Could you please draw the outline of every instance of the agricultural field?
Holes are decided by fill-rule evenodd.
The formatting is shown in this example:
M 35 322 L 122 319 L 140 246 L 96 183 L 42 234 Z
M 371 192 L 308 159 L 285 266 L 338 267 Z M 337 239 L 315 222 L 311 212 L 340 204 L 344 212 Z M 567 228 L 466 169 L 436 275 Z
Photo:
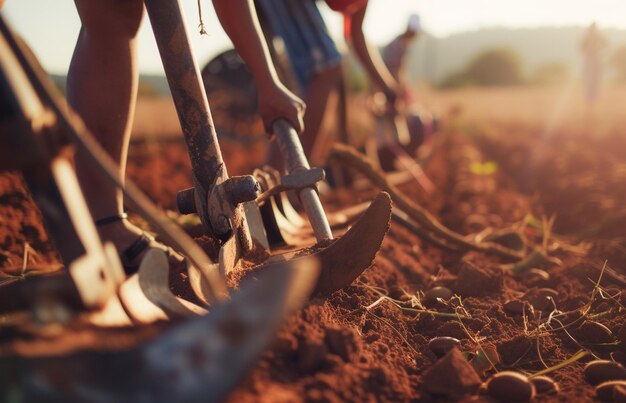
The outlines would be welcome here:
M 521 261 L 494 252 L 443 243 L 394 221 L 373 264 L 352 285 L 325 298 L 314 298 L 285 322 L 272 345 L 227 400 L 231 402 L 446 401 L 508 401 L 528 399 L 525 380 L 514 380 L 500 392 L 486 384 L 497 372 L 516 371 L 532 378 L 544 374 L 557 382 L 557 389 L 536 394 L 533 401 L 592 401 L 597 393 L 583 367 L 594 359 L 612 360 L 626 366 L 626 113 L 626 88 L 608 87 L 593 110 L 585 107 L 579 87 L 573 85 L 560 87 L 521 87 L 444 91 L 422 90 L 424 105 L 438 112 L 442 123 L 432 154 L 424 168 L 435 189 L 430 195 L 413 181 L 400 185 L 396 195 L 428 211 L 438 224 L 463 236 L 468 245 L 485 239 L 525 254 Z M 163 209 L 174 210 L 174 193 L 191 185 L 190 166 L 171 103 L 152 98 L 139 103 L 127 174 Z M 18 174 L 0 173 L 0 280 L 21 275 L 24 268 L 46 271 L 60 266 L 36 208 Z M 263 162 L 265 143 L 259 139 L 242 145 L 228 138 L 221 144 L 230 175 L 248 173 Z M 336 189 L 325 193 L 322 200 L 330 212 L 373 198 L 372 188 L 359 191 Z M 0 325 L 0 354 L 21 350 L 20 339 Z M 80 334 L 86 347 L 98 350 L 106 342 L 85 330 Z M 365 134 L 371 125 L 367 116 L 352 116 L 352 125 Z M 170 278 L 171 289 L 181 289 L 184 275 L 175 272 Z M 254 133 L 260 128 L 251 125 L 238 129 Z M 210 241 L 198 240 L 212 253 Z M 154 331 L 145 331 L 143 337 L 153 337 Z M 41 347 L 54 341 L 40 340 Z

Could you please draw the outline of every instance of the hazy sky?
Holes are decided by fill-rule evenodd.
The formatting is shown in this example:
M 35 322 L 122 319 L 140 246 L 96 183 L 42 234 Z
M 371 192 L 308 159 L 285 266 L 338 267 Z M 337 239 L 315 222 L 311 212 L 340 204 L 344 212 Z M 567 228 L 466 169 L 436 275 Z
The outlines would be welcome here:
M 626 1 L 622 0 L 398 0 L 370 0 L 365 28 L 368 36 L 374 44 L 383 44 L 404 29 L 409 14 L 418 13 L 426 30 L 435 35 L 442 36 L 464 31 L 496 26 L 521 27 L 567 25 L 587 25 L 596 20 L 601 28 L 626 28 Z M 55 73 L 65 73 L 72 54 L 80 23 L 72 0 L 6 0 L 2 13 L 16 30 L 25 37 L 46 68 Z M 209 36 L 201 36 L 197 33 L 198 17 L 196 0 L 181 0 L 191 34 L 192 41 L 199 63 L 203 64 L 218 52 L 232 46 L 221 28 L 209 0 L 203 0 L 203 15 Z M 140 38 L 140 71 L 147 73 L 160 73 L 162 69 L 147 18 L 145 18 Z M 341 17 L 322 5 L 324 16 L 334 36 L 339 37 L 341 30 Z

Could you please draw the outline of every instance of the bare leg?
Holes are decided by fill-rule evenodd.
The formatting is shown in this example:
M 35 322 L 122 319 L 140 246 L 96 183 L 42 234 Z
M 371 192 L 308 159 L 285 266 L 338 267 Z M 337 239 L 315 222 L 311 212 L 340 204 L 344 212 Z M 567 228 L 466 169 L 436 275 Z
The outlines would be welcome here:
M 136 63 L 136 38 L 143 14 L 143 2 L 139 0 L 75 0 L 82 26 L 69 70 L 67 91 L 69 103 L 80 115 L 102 146 L 120 166 L 119 177 L 124 178 L 129 141 L 138 83 L 138 73 Z M 79 151 L 76 156 L 76 167 L 79 180 L 94 219 L 120 214 L 124 211 L 121 191 L 113 186 L 93 168 L 84 154 Z M 139 229 L 126 222 L 115 222 L 99 228 L 100 234 L 104 239 L 113 241 L 119 249 L 123 249 L 136 240 Z

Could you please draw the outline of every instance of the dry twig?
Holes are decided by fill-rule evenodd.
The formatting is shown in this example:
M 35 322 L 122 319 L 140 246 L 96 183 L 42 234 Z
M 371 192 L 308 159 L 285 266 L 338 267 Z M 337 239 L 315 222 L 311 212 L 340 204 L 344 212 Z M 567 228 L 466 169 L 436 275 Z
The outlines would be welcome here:
M 377 187 L 389 193 L 392 199 L 398 208 L 406 213 L 425 231 L 419 235 L 432 242 L 439 238 L 439 243 L 443 242 L 467 250 L 474 250 L 497 255 L 501 257 L 517 260 L 524 258 L 522 254 L 494 243 L 484 242 L 477 243 L 469 240 L 462 235 L 447 228 L 426 210 L 412 202 L 397 188 L 386 180 L 384 174 L 372 165 L 368 159 L 353 148 L 342 144 L 336 144 L 330 153 L 329 160 L 334 160 L 358 171 L 366 177 Z

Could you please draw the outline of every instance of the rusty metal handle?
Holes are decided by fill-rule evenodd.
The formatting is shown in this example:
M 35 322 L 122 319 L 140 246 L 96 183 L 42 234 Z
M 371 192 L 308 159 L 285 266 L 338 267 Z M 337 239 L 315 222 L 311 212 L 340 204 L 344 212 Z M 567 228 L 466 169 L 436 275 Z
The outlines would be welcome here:
M 287 172 L 290 173 L 304 169 L 310 169 L 308 161 L 304 153 L 299 137 L 295 130 L 289 122 L 283 119 L 279 119 L 273 123 L 272 127 L 282 155 L 285 161 Z M 300 198 L 317 240 L 320 241 L 334 239 L 325 213 L 317 192 L 315 188 L 307 188 L 300 191 Z

